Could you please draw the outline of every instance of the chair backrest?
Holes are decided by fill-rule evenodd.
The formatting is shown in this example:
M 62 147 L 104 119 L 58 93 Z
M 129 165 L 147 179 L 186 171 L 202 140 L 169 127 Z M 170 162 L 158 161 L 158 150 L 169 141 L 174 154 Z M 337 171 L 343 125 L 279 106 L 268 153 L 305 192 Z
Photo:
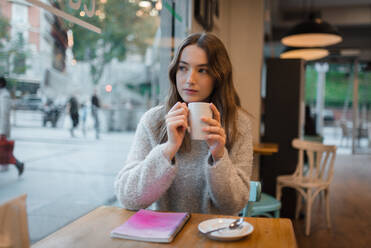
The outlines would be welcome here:
M 257 181 L 250 181 L 250 189 L 249 202 L 255 202 L 260 200 L 261 196 L 261 183 Z
M 299 157 L 297 167 L 294 176 L 302 178 L 303 177 L 307 178 L 310 181 L 322 180 L 323 181 L 331 182 L 333 175 L 334 167 L 334 163 L 336 155 L 336 146 L 330 145 L 324 145 L 317 142 L 306 141 L 298 139 L 294 139 L 292 142 L 293 147 L 299 150 Z M 303 168 L 304 164 L 304 153 L 307 153 L 309 169 L 305 174 Z
M 0 205 L 0 247 L 18 248 L 29 248 L 30 246 L 28 227 L 26 207 L 26 195 L 23 195 Z
M 303 138 L 304 140 L 309 141 L 321 143 L 323 143 L 324 138 L 322 137 L 324 136 L 316 135 L 305 135 Z

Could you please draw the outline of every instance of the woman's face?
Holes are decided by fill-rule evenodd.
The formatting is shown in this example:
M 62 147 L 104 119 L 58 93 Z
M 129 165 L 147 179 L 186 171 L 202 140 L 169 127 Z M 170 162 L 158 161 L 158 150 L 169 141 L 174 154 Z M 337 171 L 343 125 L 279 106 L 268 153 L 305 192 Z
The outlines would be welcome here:
M 209 73 L 209 69 L 207 56 L 204 50 L 196 45 L 189 45 L 183 49 L 180 59 L 176 75 L 176 84 L 178 92 L 184 102 L 190 103 L 191 102 L 198 102 L 207 101 L 209 97 L 213 90 L 214 84 L 214 80 Z

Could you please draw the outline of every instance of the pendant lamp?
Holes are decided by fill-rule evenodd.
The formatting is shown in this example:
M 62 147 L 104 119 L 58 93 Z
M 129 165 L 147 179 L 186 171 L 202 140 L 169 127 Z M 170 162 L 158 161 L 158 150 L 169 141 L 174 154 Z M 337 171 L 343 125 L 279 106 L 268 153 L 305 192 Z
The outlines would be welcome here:
M 336 44 L 342 41 L 342 37 L 338 32 L 335 27 L 324 21 L 319 18 L 310 18 L 310 20 L 301 23 L 293 27 L 281 40 L 284 45 L 294 47 L 322 47 Z
M 301 47 L 297 48 L 293 47 L 288 47 L 280 54 L 280 58 L 285 59 L 303 59 L 307 61 L 313 60 L 317 60 L 325 57 L 329 55 L 329 51 L 323 48 L 313 47 L 307 48 L 309 47 Z

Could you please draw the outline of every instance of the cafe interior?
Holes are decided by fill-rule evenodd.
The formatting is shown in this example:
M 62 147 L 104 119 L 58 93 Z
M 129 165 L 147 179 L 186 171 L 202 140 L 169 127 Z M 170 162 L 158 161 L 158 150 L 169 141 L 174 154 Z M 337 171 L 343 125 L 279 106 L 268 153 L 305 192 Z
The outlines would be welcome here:
M 371 175 L 371 94 L 371 80 L 370 74 L 371 56 L 371 0 L 164 0 L 160 1 L 128 1 L 138 4 L 142 2 L 161 3 L 163 8 L 159 11 L 161 34 L 161 61 L 169 62 L 179 42 L 190 33 L 211 32 L 222 40 L 228 50 L 233 67 L 234 81 L 243 108 L 252 116 L 253 128 L 254 159 L 251 181 L 259 183 L 256 189 L 258 197 L 250 202 L 241 214 L 253 223 L 254 231 L 242 241 L 220 242 L 209 240 L 197 233 L 197 224 L 208 217 L 194 215 L 174 242 L 174 247 L 190 246 L 207 247 L 293 247 L 369 247 L 371 239 L 368 233 L 371 223 L 371 216 L 368 210 L 371 205 L 370 182 L 367 175 Z M 108 235 L 98 234 L 86 238 L 96 230 L 106 230 L 101 226 L 108 225 L 110 230 L 129 217 L 118 212 L 118 208 L 110 209 L 101 206 L 98 210 L 81 217 L 40 240 L 34 240 L 33 247 L 101 247 L 97 244 L 112 247 L 151 247 L 155 243 L 140 243 L 132 241 L 128 243 L 112 242 Z M 346 69 L 349 98 L 335 115 L 331 130 L 327 127 L 324 119 L 326 103 L 326 74 L 333 68 Z M 11 214 L 11 222 L 24 227 L 0 231 L 0 247 L 28 247 L 27 213 L 22 214 Z M 158 99 L 164 99 L 168 90 L 167 67 L 160 67 Z M 307 104 L 315 114 L 316 135 L 305 133 Z M 48 11 L 52 11 L 40 3 L 49 1 L 26 0 L 28 5 Z M 347 139 L 348 145 L 344 146 L 341 140 L 332 138 L 332 130 L 339 130 L 339 135 Z M 309 71 L 315 71 L 314 90 L 307 85 Z M 18 237 L 17 245 L 2 246 L 1 242 L 13 242 L 6 235 Z M 308 103 L 306 95 L 310 89 L 315 95 L 314 100 Z M 27 211 L 19 203 L 9 202 L 20 211 Z M 341 127 L 344 117 L 347 122 L 347 134 Z M 50 12 L 62 19 L 67 18 L 62 13 Z M 99 225 L 101 227 L 89 227 L 88 223 Z M 359 83 L 368 79 L 363 88 Z M 6 209 L 6 202 L 1 208 Z M 260 235 L 254 237 L 254 232 Z

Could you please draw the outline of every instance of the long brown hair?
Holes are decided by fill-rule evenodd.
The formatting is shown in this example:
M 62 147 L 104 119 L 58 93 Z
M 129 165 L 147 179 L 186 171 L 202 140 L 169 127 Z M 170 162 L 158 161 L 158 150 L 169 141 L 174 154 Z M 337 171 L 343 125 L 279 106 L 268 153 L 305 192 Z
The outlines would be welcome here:
M 238 131 L 236 127 L 237 109 L 241 108 L 239 96 L 238 96 L 233 83 L 232 72 L 232 66 L 226 49 L 221 40 L 212 34 L 206 33 L 194 33 L 185 38 L 178 48 L 178 49 L 169 67 L 169 76 L 170 82 L 169 93 L 165 103 L 165 111 L 164 115 L 179 101 L 183 101 L 177 90 L 176 81 L 176 74 L 178 70 L 180 57 L 184 48 L 190 45 L 196 45 L 205 51 L 208 59 L 208 64 L 209 72 L 214 81 L 214 88 L 210 96 L 210 100 L 217 108 L 221 115 L 221 124 L 224 128 L 227 136 L 226 143 L 227 149 L 230 149 L 236 138 Z M 165 120 L 161 120 L 159 124 L 160 126 L 160 143 L 163 143 L 167 141 L 167 134 Z M 189 143 L 189 136 L 185 136 L 186 143 Z

